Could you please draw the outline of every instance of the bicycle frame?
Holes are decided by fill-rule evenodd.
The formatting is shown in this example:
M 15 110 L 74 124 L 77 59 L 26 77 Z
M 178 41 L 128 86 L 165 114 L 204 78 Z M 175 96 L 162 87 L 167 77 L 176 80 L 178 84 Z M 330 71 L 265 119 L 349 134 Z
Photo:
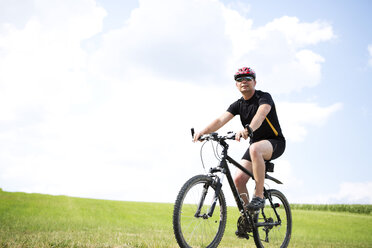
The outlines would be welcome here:
M 226 176 L 228 181 L 235 200 L 237 205 L 240 212 L 250 223 L 254 223 L 252 215 L 247 213 L 244 209 L 243 203 L 237 190 L 232 177 L 231 172 L 227 163 L 228 162 L 232 164 L 236 167 L 241 170 L 248 175 L 254 180 L 254 177 L 252 173 L 237 162 L 227 154 L 227 152 L 229 145 L 223 140 L 219 140 L 219 144 L 223 147 L 222 156 L 219 166 L 210 169 L 209 173 L 212 174 L 217 172 L 221 172 Z M 207 218 L 212 216 L 217 202 L 219 193 L 222 187 L 219 177 L 216 177 L 217 180 L 215 193 L 212 204 L 207 214 L 200 216 L 200 212 L 201 208 L 204 203 L 205 194 L 203 193 L 201 198 L 197 212 L 196 211 L 195 217 L 200 217 Z M 279 223 L 255 223 L 256 226 L 274 226 L 280 224 L 280 219 L 275 207 L 272 202 L 271 197 L 269 197 L 265 188 L 264 189 L 264 193 L 265 197 L 269 200 L 279 221 Z M 270 176 L 265 173 L 265 177 L 279 184 L 283 184 L 278 180 Z

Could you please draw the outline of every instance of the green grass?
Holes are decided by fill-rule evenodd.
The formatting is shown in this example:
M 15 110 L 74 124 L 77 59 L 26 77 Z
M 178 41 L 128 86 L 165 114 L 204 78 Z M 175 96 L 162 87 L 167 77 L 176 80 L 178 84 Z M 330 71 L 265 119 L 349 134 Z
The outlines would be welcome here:
M 317 210 L 321 211 L 342 212 L 354 213 L 363 214 L 371 214 L 372 212 L 372 205 L 365 205 L 355 204 L 351 205 L 345 204 L 322 204 L 324 205 L 318 204 L 291 204 L 291 209 L 294 210 Z
M 0 191 L 0 247 L 155 247 L 177 247 L 172 228 L 172 218 L 173 204 L 161 204 L 99 200 L 37 194 L 15 193 Z M 346 212 L 341 212 L 304 210 L 293 207 L 293 232 L 290 247 L 372 247 L 372 214 L 357 214 Z M 252 239 L 248 241 L 235 238 L 236 222 L 238 215 L 236 208 L 229 206 L 227 227 L 220 247 L 255 247 Z

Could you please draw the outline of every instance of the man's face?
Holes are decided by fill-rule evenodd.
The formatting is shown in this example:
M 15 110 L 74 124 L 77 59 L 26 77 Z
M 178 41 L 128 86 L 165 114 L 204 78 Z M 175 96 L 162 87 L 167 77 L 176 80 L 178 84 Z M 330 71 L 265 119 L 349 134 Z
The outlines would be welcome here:
M 236 85 L 239 91 L 243 93 L 246 92 L 253 91 L 255 89 L 256 81 L 251 77 L 241 77 L 236 80 Z

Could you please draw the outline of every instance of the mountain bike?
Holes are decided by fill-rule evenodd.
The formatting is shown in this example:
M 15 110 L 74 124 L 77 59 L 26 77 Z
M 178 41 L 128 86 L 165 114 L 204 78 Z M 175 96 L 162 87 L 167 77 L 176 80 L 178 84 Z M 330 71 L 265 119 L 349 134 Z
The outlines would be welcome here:
M 258 211 L 251 211 L 245 210 L 244 206 L 243 195 L 239 195 L 234 183 L 228 164 L 229 163 L 235 166 L 254 179 L 253 174 L 229 156 L 228 151 L 229 146 L 225 140 L 235 140 L 235 134 L 231 132 L 224 136 L 221 136 L 217 133 L 213 133 L 203 136 L 199 139 L 206 142 L 211 141 L 217 142 L 217 147 L 222 147 L 219 165 L 210 169 L 208 174 L 194 176 L 185 183 L 179 192 L 174 206 L 173 217 L 173 227 L 176 240 L 181 248 L 198 247 L 217 247 L 221 241 L 225 230 L 227 218 L 227 211 L 226 200 L 222 188 L 223 181 L 226 177 L 240 213 L 237 223 L 238 232 L 243 233 L 246 240 L 253 236 L 256 247 L 287 247 L 291 238 L 292 224 L 292 220 L 290 206 L 284 194 L 275 189 L 264 189 L 265 207 Z M 282 184 L 279 180 L 267 174 L 269 172 L 273 172 L 274 164 L 270 161 L 265 161 L 266 169 L 265 178 L 274 181 L 275 183 Z M 192 136 L 194 136 L 194 132 L 192 128 Z

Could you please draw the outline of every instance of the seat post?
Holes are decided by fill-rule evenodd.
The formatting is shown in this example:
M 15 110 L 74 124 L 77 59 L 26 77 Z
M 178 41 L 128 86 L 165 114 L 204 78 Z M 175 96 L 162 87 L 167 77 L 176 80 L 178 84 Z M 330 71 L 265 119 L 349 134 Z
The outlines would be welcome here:
M 273 163 L 270 161 L 265 161 L 265 172 L 274 172 L 274 163 Z

